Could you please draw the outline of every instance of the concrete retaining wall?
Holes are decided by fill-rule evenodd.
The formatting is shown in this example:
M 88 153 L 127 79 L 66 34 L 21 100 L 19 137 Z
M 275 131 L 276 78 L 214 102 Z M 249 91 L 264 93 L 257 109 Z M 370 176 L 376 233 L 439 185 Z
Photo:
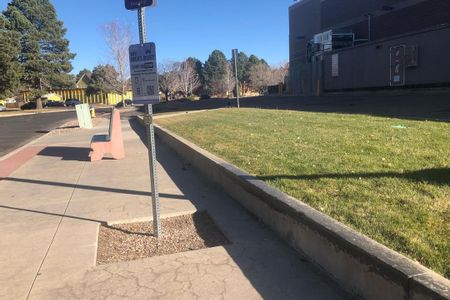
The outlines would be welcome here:
M 161 127 L 155 126 L 155 132 L 160 139 L 169 146 L 184 160 L 189 163 L 221 187 L 232 197 L 297 250 L 327 273 L 349 291 L 361 298 L 370 299 L 450 299 L 450 281 L 413 261 L 353 230 L 297 200 L 271 187 L 234 166 Z

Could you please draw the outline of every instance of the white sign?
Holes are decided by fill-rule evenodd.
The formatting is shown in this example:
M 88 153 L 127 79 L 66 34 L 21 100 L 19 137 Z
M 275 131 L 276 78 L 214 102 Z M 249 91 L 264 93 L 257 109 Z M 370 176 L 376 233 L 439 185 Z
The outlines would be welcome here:
M 155 104 L 160 102 L 157 68 L 156 51 L 155 43 L 146 43 L 144 44 L 131 45 L 129 49 L 131 81 L 133 93 L 133 102 L 136 104 Z

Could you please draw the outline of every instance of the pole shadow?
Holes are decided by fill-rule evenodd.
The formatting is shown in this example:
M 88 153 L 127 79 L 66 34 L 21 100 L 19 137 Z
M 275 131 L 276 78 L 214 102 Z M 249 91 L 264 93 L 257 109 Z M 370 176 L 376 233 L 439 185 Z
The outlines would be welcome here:
M 149 235 L 148 233 L 144 233 L 133 231 L 133 232 L 116 226 L 108 224 L 106 221 L 76 216 L 71 215 L 54 213 L 36 210 L 22 208 L 3 205 L 0 205 L 0 209 L 4 209 L 24 212 L 31 213 L 40 214 L 44 215 L 57 217 L 66 218 L 82 221 L 98 223 L 102 226 L 103 226 L 110 229 L 120 231 L 124 233 L 129 234 L 143 235 L 147 236 Z
M 151 192 L 130 190 L 126 189 L 113 188 L 100 186 L 82 185 L 83 184 L 57 182 L 53 181 L 49 181 L 29 179 L 9 177 L 0 177 L 0 180 L 30 184 L 46 185 L 53 186 L 71 188 L 82 189 L 103 192 L 109 192 L 122 194 L 126 194 L 140 196 L 147 196 L 151 197 L 152 193 Z M 163 197 L 182 200 L 187 200 L 184 196 L 174 194 L 160 193 L 160 196 Z
M 357 179 L 361 178 L 365 179 L 380 178 L 392 178 L 405 179 L 418 182 L 427 182 L 431 184 L 442 185 L 450 185 L 450 168 L 431 168 L 427 169 L 401 172 L 385 172 L 363 173 L 334 173 L 316 174 L 294 175 L 278 175 L 256 176 L 242 176 L 243 179 L 277 180 L 277 179 L 300 180 L 314 180 L 326 178 L 333 179 Z

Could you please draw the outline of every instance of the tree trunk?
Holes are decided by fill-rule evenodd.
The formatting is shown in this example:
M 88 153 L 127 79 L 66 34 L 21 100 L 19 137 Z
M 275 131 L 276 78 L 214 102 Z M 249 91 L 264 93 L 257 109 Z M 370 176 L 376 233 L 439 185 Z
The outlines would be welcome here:
M 122 96 L 121 94 L 123 104 L 123 108 L 126 108 L 126 102 L 124 96 L 125 92 L 125 88 L 123 86 L 122 89 Z
M 38 110 L 42 110 L 43 108 L 42 100 L 40 96 L 39 98 L 36 99 L 36 109 Z

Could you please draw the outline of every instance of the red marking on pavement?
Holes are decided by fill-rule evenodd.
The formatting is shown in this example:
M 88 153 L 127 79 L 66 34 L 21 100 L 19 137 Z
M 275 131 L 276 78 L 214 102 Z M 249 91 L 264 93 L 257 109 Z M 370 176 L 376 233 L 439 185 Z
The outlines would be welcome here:
M 0 161 L 0 179 L 7 177 L 12 173 L 23 165 L 30 160 L 45 148 L 47 146 L 31 146 L 21 150 L 9 157 L 5 159 Z

